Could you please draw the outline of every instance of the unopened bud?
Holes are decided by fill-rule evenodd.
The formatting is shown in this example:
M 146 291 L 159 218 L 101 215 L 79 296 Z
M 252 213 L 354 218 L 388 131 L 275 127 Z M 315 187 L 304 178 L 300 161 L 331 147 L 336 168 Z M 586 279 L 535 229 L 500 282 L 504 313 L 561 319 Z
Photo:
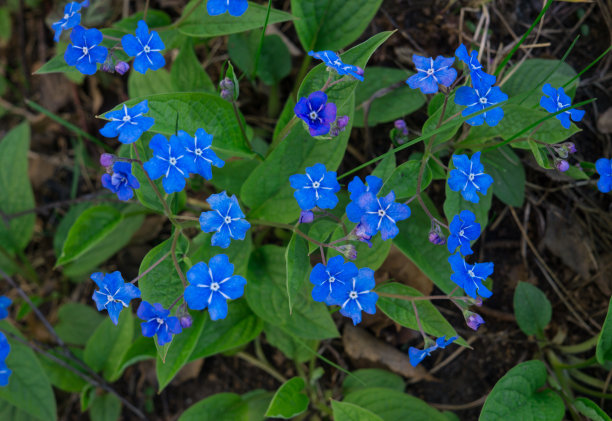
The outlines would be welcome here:
M 101 69 L 102 71 L 110 73 L 114 73 L 114 69 L 109 61 L 106 61 L 102 64 Z
M 394 127 L 399 131 L 405 136 L 408 135 L 408 129 L 404 120 L 400 119 L 394 121 Z
M 335 247 L 336 250 L 341 253 L 347 258 L 350 260 L 355 260 L 357 257 L 357 253 L 356 249 L 354 245 L 343 245 L 341 246 Z
M 372 246 L 372 244 L 370 240 L 372 236 L 367 234 L 365 227 L 360 223 L 354 228 L 353 233 L 358 240 L 362 242 L 367 243 L 370 249 Z
M 364 74 L 364 69 L 358 66 L 356 66 L 357 68 L 357 72 L 356 72 L 359 76 L 363 76 Z
M 188 328 L 192 326 L 193 321 L 191 316 L 187 314 L 188 315 L 181 316 L 179 319 L 180 324 L 182 328 Z
M 430 231 L 428 237 L 429 242 L 435 245 L 444 245 L 446 242 L 445 238 L 438 233 L 434 231 Z
M 304 224 L 310 223 L 313 222 L 314 218 L 314 214 L 312 211 L 308 210 L 306 211 L 302 210 L 299 219 L 299 223 Z
M 556 167 L 558 171 L 563 172 L 567 171 L 569 168 L 569 163 L 565 160 L 558 160 L 555 164 Z
M 233 99 L 233 94 L 230 90 L 222 89 L 220 93 L 221 98 L 228 101 L 232 101 Z
M 575 145 L 573 142 L 567 142 L 566 141 L 565 146 L 570 154 L 573 154 L 577 152 Z
M 119 61 L 115 66 L 115 71 L 121 75 L 123 75 L 128 71 L 130 67 L 129 64 L 123 61 Z
M 100 157 L 99 161 L 101 166 L 105 167 L 109 167 L 113 165 L 115 161 L 115 156 L 111 154 L 107 153 L 103 153 Z
M 226 77 L 224 79 L 220 81 L 219 86 L 221 90 L 228 90 L 233 92 L 234 88 L 234 84 L 232 80 L 230 78 Z
M 464 314 L 467 326 L 469 327 L 475 331 L 477 331 L 480 326 L 486 322 L 484 320 L 479 314 L 467 311 Z
M 340 131 L 343 131 L 346 127 L 347 126 L 349 121 L 349 117 L 347 116 L 342 116 L 337 119 L 337 126 Z
M 474 301 L 474 305 L 478 306 L 478 307 L 482 306 L 483 302 L 482 298 L 481 297 L 477 297 Z

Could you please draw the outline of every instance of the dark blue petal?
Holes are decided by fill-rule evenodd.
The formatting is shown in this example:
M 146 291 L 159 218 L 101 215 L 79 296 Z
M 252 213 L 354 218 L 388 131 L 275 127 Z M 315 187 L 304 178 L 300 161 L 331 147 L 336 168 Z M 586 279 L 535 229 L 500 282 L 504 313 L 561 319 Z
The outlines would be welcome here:
M 228 10 L 229 14 L 236 17 L 240 16 L 245 13 L 248 7 L 248 3 L 247 0 L 230 0 L 229 7 L 228 5 Z
M 143 47 L 140 43 L 136 37 L 130 34 L 128 34 L 123 36 L 121 40 L 122 46 L 125 52 L 128 56 L 133 57 L 137 56 L 143 49 Z
M 207 10 L 209 14 L 209 15 L 214 16 L 219 15 L 225 13 L 228 9 L 227 1 L 225 0 L 208 0 L 207 5 Z

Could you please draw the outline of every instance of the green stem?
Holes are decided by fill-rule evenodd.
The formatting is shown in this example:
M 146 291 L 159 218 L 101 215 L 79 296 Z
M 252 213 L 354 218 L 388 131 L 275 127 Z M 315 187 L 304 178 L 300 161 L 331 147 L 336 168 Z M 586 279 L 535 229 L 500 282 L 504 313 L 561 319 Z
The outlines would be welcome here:
M 175 269 L 179 276 L 183 285 L 184 290 L 187 286 L 187 282 L 183 273 L 180 267 L 176 254 L 176 250 L 178 238 L 181 233 L 181 229 L 176 229 L 174 233 L 171 248 L 171 253 L 173 262 Z
M 395 294 L 387 293 L 376 291 L 378 295 L 385 297 L 404 300 L 409 301 L 432 300 L 451 300 L 468 301 L 472 299 L 469 297 L 457 296 L 453 297 L 449 295 L 444 295 L 422 296 L 408 296 Z
M 246 361 L 252 365 L 261 369 L 269 374 L 280 382 L 283 383 L 288 380 L 281 374 L 271 366 L 268 364 L 264 363 L 251 355 L 247 353 L 241 351 L 234 355 Z
M 165 27 L 158 28 L 155 30 L 159 31 L 162 31 L 167 30 L 173 28 L 177 26 L 189 17 L 197 8 L 203 1 L 204 0 L 197 0 L 191 9 L 185 13 L 183 13 L 179 19 L 178 19 L 172 24 Z
M 265 34 L 269 20 L 270 15 L 272 6 L 272 0 L 269 0 L 267 10 L 266 16 L 259 43 L 255 59 L 255 63 L 253 72 L 252 76 L 253 80 L 256 77 L 260 58 L 261 53 L 265 37 Z
M 269 155 L 288 135 L 291 130 L 295 125 L 298 121 L 298 118 L 295 114 L 291 119 L 285 126 L 281 131 L 277 137 L 273 139 L 272 143 L 270 145 L 267 155 Z
M 563 353 L 570 354 L 576 354 L 584 352 L 594 348 L 597 344 L 600 335 L 597 335 L 579 344 L 562 346 L 557 346 L 557 349 Z
M 250 220 L 251 223 L 257 225 L 261 225 L 274 227 L 289 230 L 309 241 L 321 247 L 329 247 L 329 245 L 325 243 L 322 243 L 312 238 L 298 229 L 297 226 L 289 225 L 290 224 L 279 223 L 261 220 Z
M 246 147 L 250 150 L 251 150 L 251 146 L 244 126 L 236 103 L 233 97 L 232 98 L 232 103 L 234 114 L 239 126 L 243 139 L 243 141 Z

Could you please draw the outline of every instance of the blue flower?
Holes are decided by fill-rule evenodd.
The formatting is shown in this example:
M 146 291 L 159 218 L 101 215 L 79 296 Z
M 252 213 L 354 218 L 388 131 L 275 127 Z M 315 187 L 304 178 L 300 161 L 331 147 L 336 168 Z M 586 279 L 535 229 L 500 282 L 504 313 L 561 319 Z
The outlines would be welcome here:
M 0 296 L 0 320 L 5 318 L 8 317 L 8 307 L 12 304 L 12 300 L 9 298 L 5 296 Z
M 452 155 L 453 162 L 455 169 L 451 170 L 448 182 L 449 188 L 453 191 L 460 191 L 464 199 L 474 203 L 478 203 L 480 199 L 477 193 L 478 191 L 483 195 L 487 195 L 487 190 L 493 182 L 493 178 L 489 175 L 484 173 L 484 167 L 480 162 L 480 156 L 481 152 L 477 152 L 473 154 L 471 159 L 468 159 L 467 155 Z
M 250 223 L 244 219 L 246 217 L 241 210 L 237 199 L 235 195 L 229 197 L 224 190 L 222 193 L 212 195 L 206 200 L 210 205 L 212 210 L 207 212 L 203 212 L 199 219 L 202 231 L 207 233 L 211 232 L 215 232 L 211 242 L 213 246 L 218 246 L 222 248 L 229 247 L 231 239 L 244 240 L 247 231 L 250 227 Z
M 551 86 L 552 85 L 548 83 L 543 86 L 542 90 L 545 95 L 540 99 L 540 105 L 550 113 L 556 113 L 556 112 L 567 108 L 571 106 L 571 99 L 564 91 L 563 86 L 556 89 Z M 569 129 L 571 124 L 570 119 L 576 122 L 581 120 L 585 114 L 585 110 L 570 109 L 557 115 L 556 117 L 561 123 L 564 128 Z
M 247 0 L 208 0 L 207 5 L 207 10 L 210 16 L 214 16 L 222 14 L 228 12 L 233 16 L 238 17 L 245 13 L 248 7 L 248 3 Z
M 52 28 L 55 32 L 54 39 L 55 42 L 59 42 L 61 34 L 63 30 L 70 29 L 74 27 L 79 24 L 81 20 L 80 9 L 89 6 L 88 0 L 86 0 L 80 3 L 76 2 L 71 2 L 67 4 L 64 9 L 64 14 L 62 18 L 58 21 L 52 24 Z
M 312 293 L 312 298 L 318 302 L 324 302 L 328 305 L 340 305 L 343 303 L 332 298 L 333 291 L 344 288 L 345 290 L 351 283 L 353 278 L 358 275 L 358 270 L 354 263 L 350 262 L 345 263 L 342 256 L 335 256 L 330 258 L 326 266 L 319 262 L 313 269 L 310 274 L 310 281 L 314 286 Z
M 435 344 L 422 350 L 420 350 L 414 347 L 409 347 L 409 355 L 411 366 L 415 367 L 426 357 L 431 355 L 431 352 L 437 349 L 442 349 L 444 348 L 456 340 L 458 338 L 455 336 L 445 340 L 445 337 L 441 337 L 437 339 Z
M 331 294 L 331 298 L 341 306 L 340 313 L 346 317 L 350 317 L 355 325 L 362 321 L 361 310 L 369 314 L 375 314 L 376 310 L 376 303 L 379 295 L 371 289 L 375 288 L 374 271 L 368 268 L 360 268 L 358 273 L 347 285 L 340 288 L 334 288 Z
M 350 195 L 351 202 L 346 206 L 346 213 L 349 220 L 355 223 L 360 222 L 362 217 L 364 214 L 364 210 L 358 205 L 359 199 L 363 194 L 370 192 L 375 195 L 377 195 L 383 184 L 383 180 L 375 176 L 370 176 L 365 177 L 367 185 L 366 183 L 365 185 L 357 175 L 348 185 L 348 189 L 351 194 Z M 367 233 L 364 227 L 360 224 L 361 227 L 359 236 L 363 236 L 367 241 L 371 235 Z
M 117 325 L 120 312 L 127 307 L 132 299 L 140 298 L 141 294 L 139 289 L 130 283 L 125 283 L 119 270 L 108 274 L 97 272 L 92 274 L 91 279 L 95 282 L 99 289 L 94 292 L 92 298 L 96 303 L 98 311 L 106 309 L 112 322 Z
M 209 134 L 203 129 L 197 129 L 194 139 L 185 131 L 179 130 L 177 135 L 182 141 L 185 146 L 186 155 L 185 159 L 189 165 L 189 173 L 198 174 L 208 180 L 212 179 L 212 164 L 221 169 L 224 165 L 224 161 L 219 158 L 211 148 L 213 136 Z
M 431 57 L 425 57 L 413 55 L 413 60 L 417 73 L 406 80 L 406 83 L 413 89 L 419 88 L 423 94 L 429 94 L 438 92 L 438 84 L 448 87 L 453 83 L 457 76 L 457 72 L 452 66 L 454 61 L 454 57 L 448 58 L 441 56 L 437 56 L 435 60 Z
M 306 167 L 306 174 L 295 174 L 289 177 L 291 187 L 295 189 L 294 196 L 302 210 L 309 210 L 315 207 L 322 209 L 332 209 L 337 205 L 338 201 L 336 194 L 340 189 L 340 185 L 337 181 L 335 171 L 326 171 L 324 164 L 318 163 L 310 167 Z
M 476 300 L 477 294 L 484 298 L 489 298 L 493 293 L 485 287 L 482 282 L 494 272 L 494 265 L 492 262 L 482 263 L 477 263 L 473 265 L 469 264 L 463 259 L 459 253 L 450 256 L 448 260 L 454 273 L 451 276 L 451 280 L 456 283 L 459 287 L 463 288 L 467 295 Z
M 156 134 L 150 141 L 149 146 L 153 151 L 153 157 L 142 165 L 152 179 L 157 179 L 163 176 L 163 186 L 165 191 L 169 194 L 182 191 L 186 183 L 185 179 L 189 177 L 189 165 L 185 156 L 185 147 L 181 141 L 177 136 L 172 135 L 169 142 L 162 134 Z
M 379 198 L 369 191 L 361 195 L 356 202 L 356 207 L 351 207 L 347 206 L 347 216 L 353 223 L 359 214 L 360 221 L 367 235 L 373 236 L 380 232 L 383 240 L 392 239 L 399 233 L 396 223 L 409 217 L 411 213 L 410 209 L 407 205 L 400 203 L 395 203 L 395 196 L 394 192 L 390 192 L 387 196 Z
M 120 142 L 126 144 L 132 143 L 139 139 L 141 135 L 152 127 L 154 123 L 154 118 L 143 116 L 149 111 L 148 106 L 148 101 L 144 100 L 133 107 L 128 108 L 124 103 L 122 109 L 106 113 L 103 117 L 110 120 L 99 132 L 104 136 L 110 138 L 117 137 Z
M 472 51 L 469 55 L 466 48 L 462 43 L 455 52 L 455 55 L 468 66 L 472 80 L 479 80 L 483 82 L 487 85 L 492 86 L 496 81 L 496 77 L 493 75 L 487 73 L 483 70 L 481 65 L 478 60 L 478 51 Z
M 459 215 L 455 215 L 449 226 L 450 234 L 448 238 L 447 246 L 450 253 L 454 253 L 457 247 L 460 246 L 460 252 L 463 256 L 473 254 L 473 252 L 470 246 L 470 241 L 474 241 L 479 237 L 481 230 L 480 224 L 475 222 L 476 218 L 474 213 L 468 210 L 462 210 Z
M 246 281 L 242 276 L 237 275 L 233 275 L 234 267 L 229 261 L 228 256 L 224 254 L 213 256 L 209 261 L 208 266 L 204 262 L 200 262 L 194 265 L 187 273 L 187 278 L 190 284 L 185 290 L 184 297 L 189 308 L 193 310 L 201 310 L 208 308 L 211 320 L 217 320 L 226 318 L 228 311 L 227 300 L 240 298 L 243 294 Z
M 170 310 L 164 309 L 162 305 L 158 303 L 152 305 L 146 301 L 142 301 L 137 310 L 137 314 L 140 319 L 145 320 L 141 324 L 142 334 L 146 337 L 152 337 L 157 335 L 158 346 L 162 346 L 172 341 L 172 335 L 182 333 L 182 328 L 178 318 L 173 316 L 169 316 Z
M 119 200 L 125 201 L 131 199 L 134 193 L 132 189 L 138 189 L 140 185 L 137 179 L 131 174 L 132 167 L 132 163 L 118 161 L 113 164 L 113 173 L 111 174 L 106 173 L 101 177 L 102 186 L 117 194 Z
M 336 119 L 337 110 L 335 103 L 327 103 L 327 96 L 324 92 L 316 91 L 308 96 L 308 98 L 300 98 L 294 109 L 295 114 L 304 121 L 308 125 L 311 136 L 325 135 L 330 131 L 331 125 Z
M 64 59 L 69 66 L 75 66 L 78 71 L 86 75 L 91 75 L 97 72 L 97 63 L 103 63 L 107 56 L 108 52 L 107 48 L 100 45 L 103 39 L 103 34 L 98 30 L 94 28 L 87 30 L 78 24 L 69 35 L 72 42 L 67 48 L 64 55 Z
M 595 163 L 597 173 L 601 176 L 597 183 L 598 188 L 601 192 L 606 193 L 610 192 L 612 189 L 612 159 L 600 158 Z
M 0 387 L 7 386 L 9 378 L 12 372 L 6 365 L 5 361 L 10 352 L 10 345 L 4 333 L 0 332 Z
M 496 104 L 507 100 L 508 96 L 498 87 L 493 87 L 479 79 L 473 79 L 473 84 L 474 88 L 466 86 L 462 86 L 458 88 L 455 94 L 455 104 L 467 106 L 462 112 L 462 116 L 468 116 Z M 481 125 L 485 122 L 491 127 L 495 126 L 500 122 L 504 115 L 504 111 L 500 106 L 465 121 L 470 125 L 475 126 Z
M 136 31 L 136 36 L 129 34 L 123 36 L 121 42 L 124 50 L 130 57 L 135 57 L 133 67 L 135 70 L 143 74 L 149 69 L 153 70 L 157 70 L 165 65 L 165 60 L 160 51 L 164 50 L 165 46 L 157 32 L 153 31 L 149 32 L 147 24 L 143 20 L 139 20 Z
M 362 75 L 363 70 L 360 67 L 343 63 L 341 59 L 335 52 L 327 50 L 317 52 L 311 51 L 308 54 L 311 56 L 323 61 L 327 67 L 334 69 L 340 75 L 349 75 L 362 82 L 364 79 Z

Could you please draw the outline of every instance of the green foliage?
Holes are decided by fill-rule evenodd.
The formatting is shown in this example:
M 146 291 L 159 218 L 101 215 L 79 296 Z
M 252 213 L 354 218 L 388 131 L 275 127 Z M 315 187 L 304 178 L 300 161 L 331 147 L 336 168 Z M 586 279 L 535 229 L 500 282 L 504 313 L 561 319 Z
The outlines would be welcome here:
M 266 85 L 276 85 L 291 72 L 291 58 L 287 47 L 278 35 L 265 35 L 262 47 L 256 75 L 254 75 L 255 67 L 255 60 L 260 41 L 260 31 L 253 31 L 249 33 L 234 34 L 230 36 L 228 42 L 228 50 L 231 60 L 244 72 L 250 76 L 258 76 Z
M 220 393 L 211 396 L 200 401 L 190 407 L 180 416 L 179 421 L 248 421 L 248 406 L 239 395 L 231 393 Z
M 564 418 L 565 409 L 562 399 L 555 393 L 548 389 L 542 390 L 546 383 L 547 374 L 545 365 L 541 361 L 533 360 L 519 364 L 506 373 L 496 384 L 486 400 L 479 418 L 480 421 L 522 421 L 526 419 L 532 419 L 536 413 L 540 421 L 558 421 Z
M 596 356 L 599 363 L 603 364 L 607 362 L 612 361 L 612 298 L 609 303 L 608 311 L 597 343 L 596 352 Z
M 78 393 L 88 384 L 84 379 L 75 373 L 75 372 L 44 356 L 40 356 L 39 361 L 51 383 L 51 384 L 59 389 L 67 392 Z M 74 366 L 76 364 L 65 358 L 59 350 L 50 350 L 49 352 L 61 360 L 70 365 Z
M 511 148 L 507 146 L 504 146 L 482 154 L 481 161 L 494 180 L 492 187 L 492 192 L 504 203 L 510 206 L 521 207 L 523 204 L 525 196 L 525 170 L 521 161 Z
M 114 421 L 118 420 L 121 413 L 121 403 L 119 399 L 116 395 L 107 393 L 102 395 L 95 395 L 90 408 L 90 415 L 91 421 Z
M 589 399 L 584 397 L 580 397 L 575 399 L 573 403 L 574 406 L 579 412 L 590 420 L 595 421 L 612 421 L 612 418 L 601 409 L 596 403 Z
M 348 2 L 341 0 L 291 0 L 291 10 L 297 19 L 294 23 L 298 36 L 305 51 L 339 50 L 344 48 L 354 41 L 360 36 L 376 13 L 383 0 L 355 0 Z
M 332 400 L 332 408 L 335 421 L 382 421 L 382 418 L 381 418 L 372 412 L 364 408 L 362 408 L 354 404 Z
M 351 373 L 351 375 L 346 377 L 342 385 L 343 394 L 347 395 L 359 389 L 376 388 L 385 388 L 399 392 L 403 392 L 405 388 L 404 380 L 399 376 L 391 372 L 379 369 L 360 369 Z
M 266 412 L 265 416 L 276 418 L 289 419 L 298 415 L 305 411 L 308 407 L 309 403 L 309 399 L 305 394 L 301 393 L 305 386 L 304 378 L 299 377 L 294 377 L 284 382 L 276 392 Z
M 298 342 L 291 332 L 284 330 L 272 324 L 266 323 L 264 326 L 264 331 L 266 336 L 266 340 L 273 346 L 279 349 L 284 355 L 298 363 L 302 363 L 310 360 L 317 351 L 319 340 L 306 340 Z M 306 348 L 303 344 L 303 343 L 307 344 Z
M 293 302 L 301 288 L 306 282 L 311 270 L 310 261 L 308 254 L 308 245 L 305 239 L 294 233 L 285 252 L 286 266 L 286 287 L 289 310 L 292 314 Z
M 203 68 L 195 53 L 192 39 L 186 39 L 178 55 L 172 66 L 170 74 L 172 87 L 175 92 L 215 92 L 215 87 L 210 78 Z M 147 72 L 154 74 L 159 73 L 157 72 Z
M 159 94 L 169 93 L 173 92 L 174 87 L 172 82 L 171 74 L 163 68 L 156 71 L 150 71 L 144 74 L 135 71 L 131 71 L 128 76 L 128 81 L 127 85 L 128 91 L 128 96 L 131 98 L 139 98 Z
M 365 409 L 375 414 L 385 421 L 395 421 L 399 420 L 412 421 L 447 421 L 446 417 L 423 401 L 415 397 L 394 390 L 379 388 L 366 388 L 356 390 L 346 395 L 343 402 L 350 403 Z
M 527 335 L 536 335 L 543 338 L 544 330 L 552 318 L 552 308 L 550 302 L 542 291 L 534 285 L 526 282 L 519 281 L 514 294 L 514 311 L 517 323 L 522 331 Z
M 79 303 L 72 303 L 68 302 L 60 307 L 57 314 L 58 322 L 55 328 L 57 334 L 64 342 L 73 345 L 85 345 L 97 326 L 106 318 L 92 306 Z
M 385 195 L 392 191 L 395 193 L 396 201 L 409 198 L 415 195 L 417 191 L 417 182 L 421 164 L 421 161 L 413 160 L 409 160 L 398 166 L 393 172 L 381 189 L 381 195 Z M 425 190 L 432 180 L 432 175 L 431 170 L 427 167 L 425 167 L 422 178 L 421 191 Z

